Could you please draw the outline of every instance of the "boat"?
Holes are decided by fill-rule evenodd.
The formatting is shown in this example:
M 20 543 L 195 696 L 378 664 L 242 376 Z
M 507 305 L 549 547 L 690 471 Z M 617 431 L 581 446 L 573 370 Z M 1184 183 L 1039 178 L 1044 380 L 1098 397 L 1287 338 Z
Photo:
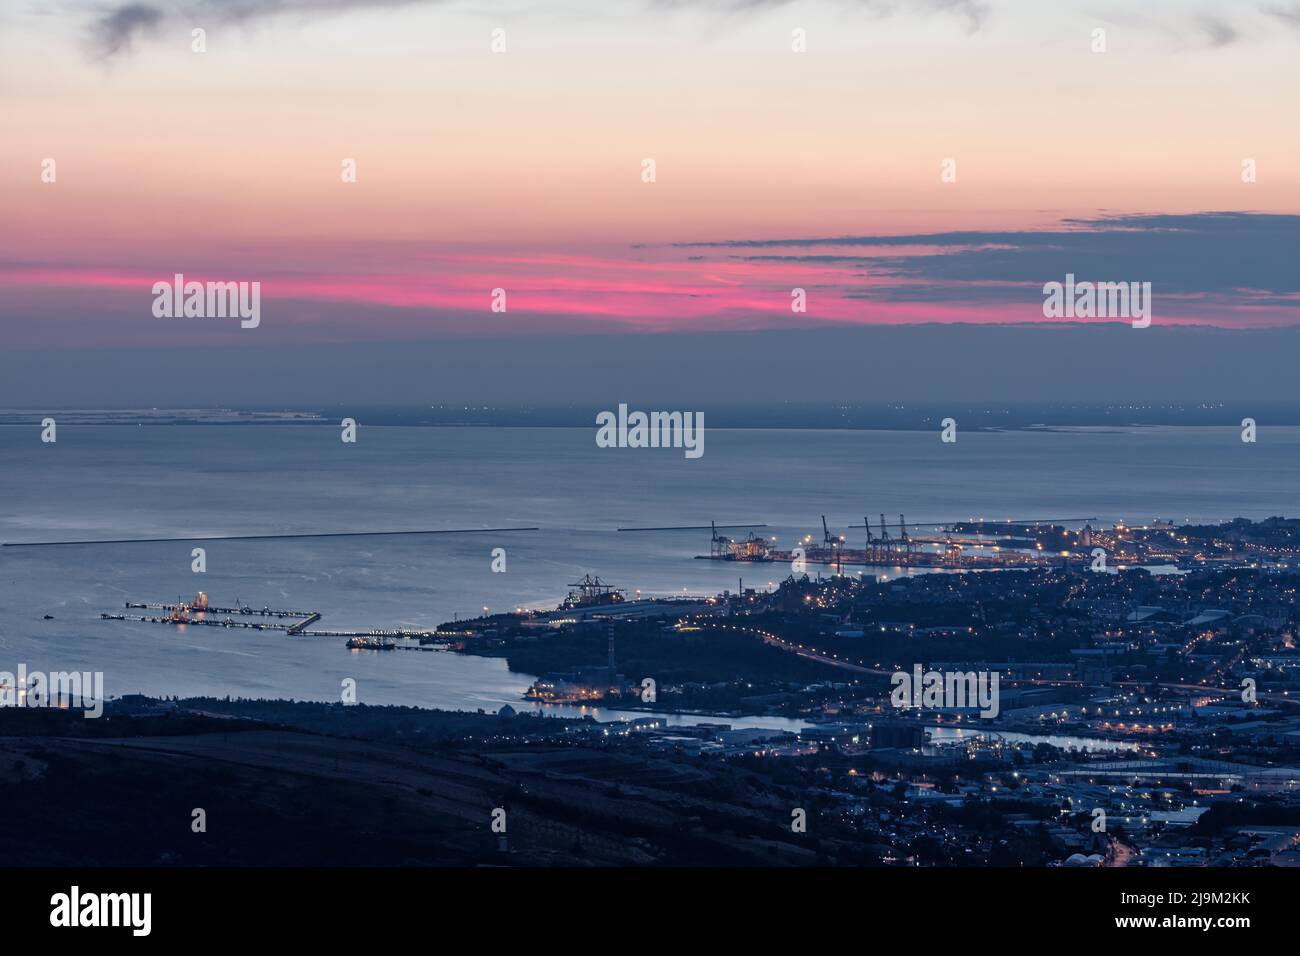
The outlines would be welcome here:
M 391 650 L 396 648 L 396 643 L 393 639 L 372 635 L 357 635 L 348 640 L 346 646 L 350 649 Z
M 570 584 L 571 590 L 560 606 L 560 610 L 570 610 L 589 607 L 614 605 L 625 602 L 624 592 L 601 581 L 598 576 L 593 578 L 590 574 L 586 574 L 581 581 Z

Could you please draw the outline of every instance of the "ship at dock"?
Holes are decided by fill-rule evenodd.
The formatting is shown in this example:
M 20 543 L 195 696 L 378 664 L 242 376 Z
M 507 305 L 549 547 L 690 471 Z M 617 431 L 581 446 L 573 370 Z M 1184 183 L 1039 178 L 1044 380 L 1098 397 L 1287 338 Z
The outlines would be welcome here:
M 350 638 L 346 643 L 347 648 L 353 650 L 392 650 L 397 648 L 396 639 L 380 634 L 371 634 L 369 635 L 357 635 Z
M 568 585 L 571 589 L 558 609 L 564 611 L 613 606 L 625 602 L 626 598 L 623 590 L 604 583 L 598 576 L 594 577 L 588 573 L 578 582 Z

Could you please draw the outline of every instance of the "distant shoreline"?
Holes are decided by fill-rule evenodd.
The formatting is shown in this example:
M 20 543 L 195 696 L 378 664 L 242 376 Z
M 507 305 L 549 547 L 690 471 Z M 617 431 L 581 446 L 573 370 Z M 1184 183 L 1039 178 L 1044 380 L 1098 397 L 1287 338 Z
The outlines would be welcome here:
M 1170 427 L 1239 429 L 1248 417 L 1261 428 L 1300 426 L 1300 403 L 1283 405 L 1240 403 L 1191 408 L 1173 405 L 1136 408 L 1122 405 L 1075 406 L 1009 405 L 975 406 L 952 403 L 941 405 L 839 405 L 809 404 L 697 405 L 679 400 L 641 403 L 646 408 L 685 408 L 702 413 L 707 428 L 724 430 L 937 431 L 948 417 L 954 419 L 962 432 L 1074 432 L 1082 430 L 1115 432 L 1132 429 Z M 594 428 L 599 404 L 540 406 L 357 406 L 286 408 L 101 408 L 67 407 L 0 408 L 0 427 L 34 428 L 47 416 L 70 426 L 295 426 L 337 427 L 344 417 L 354 418 L 361 426 L 436 428 Z

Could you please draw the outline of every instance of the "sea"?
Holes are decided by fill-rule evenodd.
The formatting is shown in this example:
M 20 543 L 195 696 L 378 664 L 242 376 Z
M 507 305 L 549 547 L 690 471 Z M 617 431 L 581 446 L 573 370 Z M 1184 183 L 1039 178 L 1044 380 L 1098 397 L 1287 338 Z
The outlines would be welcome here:
M 54 443 L 42 442 L 38 415 L 28 424 L 0 425 L 0 543 L 466 529 L 466 534 L 0 547 L 0 669 L 103 671 L 106 693 L 338 701 L 344 680 L 353 679 L 360 702 L 462 710 L 535 709 L 521 697 L 536 675 L 512 672 L 503 660 L 443 652 L 349 651 L 341 638 L 290 638 L 285 633 L 103 621 L 100 613 L 123 613 L 125 602 L 171 602 L 204 591 L 213 605 L 319 610 L 321 629 L 428 628 L 455 619 L 520 608 L 552 608 L 589 572 L 635 596 L 698 595 L 773 585 L 789 573 L 785 566 L 709 562 L 710 524 L 748 526 L 786 548 L 807 534 L 820 541 L 822 521 L 860 547 L 864 517 L 921 524 L 968 519 L 1214 522 L 1300 513 L 1300 427 L 1262 427 L 1253 445 L 1229 427 L 1087 427 L 959 432 L 957 442 L 943 443 L 937 431 L 709 428 L 703 457 L 688 460 L 681 449 L 597 448 L 593 428 L 359 426 L 356 443 L 345 443 L 334 424 L 59 424 Z M 612 719 L 643 714 L 547 706 L 544 712 Z M 738 718 L 734 726 L 800 726 L 771 718 Z M 191 549 L 206 549 L 206 572 L 193 572 Z M 504 549 L 505 572 L 493 572 L 493 550 Z

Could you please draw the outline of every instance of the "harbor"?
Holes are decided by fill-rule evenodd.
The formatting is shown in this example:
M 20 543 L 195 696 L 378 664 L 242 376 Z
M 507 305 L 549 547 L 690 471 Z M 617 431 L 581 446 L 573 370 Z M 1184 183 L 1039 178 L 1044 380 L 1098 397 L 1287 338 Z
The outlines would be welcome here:
M 744 539 L 729 538 L 714 523 L 701 530 L 712 530 L 710 552 L 696 559 L 746 563 L 788 563 L 797 575 L 811 565 L 833 568 L 838 575 L 845 566 L 940 570 L 981 570 L 1084 567 L 1175 566 L 1181 569 L 1249 563 L 1288 563 L 1297 560 L 1296 550 L 1286 538 L 1280 543 L 1264 535 L 1257 540 L 1178 534 L 1173 523 L 1157 519 L 1137 526 L 1118 521 L 1106 528 L 1094 517 L 988 521 L 982 519 L 939 523 L 909 522 L 902 513 L 893 524 L 881 513 L 877 524 L 866 518 L 849 528 L 862 529 L 863 547 L 851 547 L 847 534 L 832 531 L 825 516 L 821 516 L 822 538 L 805 533 L 791 548 L 777 548 L 775 537 L 767 538 L 749 531 Z
M 1022 568 L 1085 563 L 1092 559 L 1089 552 L 1070 548 L 1088 548 L 1092 542 L 1091 525 L 1072 533 L 1056 521 L 1096 521 L 1092 518 L 1066 519 L 1039 519 L 1027 522 L 967 522 L 927 525 L 907 522 L 905 515 L 899 514 L 897 523 L 888 523 L 883 513 L 875 527 L 868 517 L 852 528 L 863 528 L 865 542 L 861 548 L 850 547 L 847 535 L 831 531 L 825 516 L 821 516 L 822 534 L 820 541 L 810 534 L 796 540 L 793 548 L 776 548 L 776 538 L 767 539 L 750 531 L 744 539 L 736 540 L 721 533 L 713 523 L 710 554 L 696 556 L 700 559 L 754 563 L 785 562 L 797 569 L 810 564 L 832 567 L 838 572 L 845 566 L 966 570 Z M 922 527 L 938 533 L 917 533 Z M 1050 550 L 1043 544 L 1046 537 L 1052 546 Z
M 752 530 L 766 525 L 702 526 L 711 533 L 709 553 L 696 559 L 723 562 L 788 565 L 790 578 L 804 576 L 811 567 L 828 567 L 836 577 L 843 576 L 845 567 L 885 568 L 897 571 L 1053 570 L 1068 571 L 1165 566 L 1180 569 L 1295 564 L 1300 558 L 1286 528 L 1268 522 L 1225 530 L 1183 526 L 1157 520 L 1141 525 L 1093 526 L 1096 517 L 987 521 L 981 519 L 943 523 L 908 522 L 902 513 L 894 524 L 881 515 L 876 523 L 867 518 L 849 528 L 862 529 L 863 547 L 850 547 L 847 534 L 833 531 L 823 514 L 821 540 L 808 533 L 796 538 L 793 548 L 777 548 L 777 538 L 760 536 Z M 324 629 L 314 626 L 323 619 L 322 611 L 254 607 L 236 599 L 233 606 L 215 605 L 202 590 L 189 599 L 168 603 L 126 601 L 123 613 L 101 613 L 101 620 L 156 624 L 181 628 L 194 626 L 282 633 L 291 637 L 340 639 L 351 650 L 464 648 L 465 638 L 492 626 L 498 615 L 429 628 L 380 628 Z M 623 592 L 588 574 L 570 585 L 570 593 L 553 611 L 517 609 L 531 628 L 553 629 L 596 619 L 616 619 L 716 613 L 721 599 L 718 594 L 662 596 L 627 599 Z M 731 538 L 722 532 L 732 527 L 751 528 L 743 539 Z M 692 527 L 618 529 L 632 531 L 690 531 Z

